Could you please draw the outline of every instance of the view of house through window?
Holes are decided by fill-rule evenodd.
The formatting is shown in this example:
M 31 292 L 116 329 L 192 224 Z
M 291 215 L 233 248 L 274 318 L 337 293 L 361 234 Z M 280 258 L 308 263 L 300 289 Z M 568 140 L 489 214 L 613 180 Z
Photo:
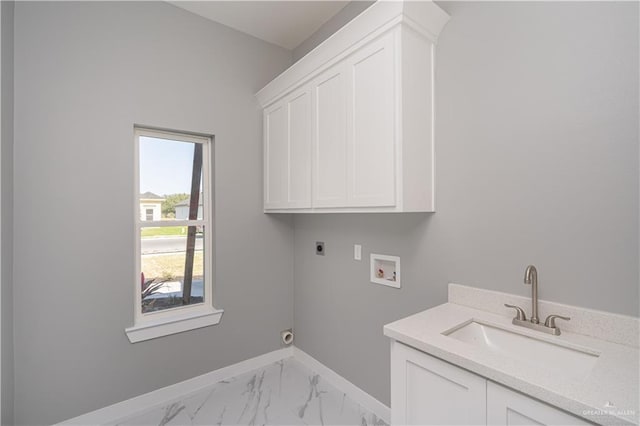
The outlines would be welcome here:
M 139 212 L 138 223 L 139 241 L 138 269 L 140 276 L 138 285 L 141 314 L 145 314 L 202 303 L 210 297 L 207 293 L 210 289 L 206 256 L 209 238 L 209 207 L 207 203 L 208 150 L 210 139 L 205 137 L 141 129 L 135 129 L 139 150 Z

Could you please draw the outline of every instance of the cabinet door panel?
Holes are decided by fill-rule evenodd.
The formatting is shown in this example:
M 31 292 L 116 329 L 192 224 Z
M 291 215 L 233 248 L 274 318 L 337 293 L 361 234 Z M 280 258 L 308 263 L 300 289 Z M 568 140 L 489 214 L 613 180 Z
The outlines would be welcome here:
M 294 96 L 288 103 L 288 121 L 289 139 L 288 166 L 289 170 L 288 185 L 288 206 L 292 208 L 307 208 L 311 207 L 311 107 L 310 94 L 307 90 Z
M 391 375 L 392 387 L 391 404 L 393 424 L 424 425 L 471 425 L 486 424 L 486 380 L 483 378 L 397 342 L 392 342 L 392 371 Z
M 590 425 L 591 423 L 551 406 L 522 394 L 518 392 L 489 381 L 487 385 L 487 424 L 492 425 L 508 425 L 512 426 L 521 425 Z
M 347 164 L 346 95 L 344 67 L 339 68 L 331 69 L 315 81 L 314 85 L 315 147 L 314 176 L 314 188 L 313 207 L 346 207 L 347 191 Z
M 265 137 L 265 181 L 264 208 L 279 208 L 286 207 L 287 201 L 288 148 L 287 125 L 287 117 L 284 105 L 280 104 L 264 112 Z
M 367 46 L 349 59 L 350 87 L 350 127 L 351 142 L 350 147 L 349 204 L 353 206 L 395 206 L 395 148 L 395 112 L 397 103 L 395 89 L 393 46 L 394 34 L 391 33 Z

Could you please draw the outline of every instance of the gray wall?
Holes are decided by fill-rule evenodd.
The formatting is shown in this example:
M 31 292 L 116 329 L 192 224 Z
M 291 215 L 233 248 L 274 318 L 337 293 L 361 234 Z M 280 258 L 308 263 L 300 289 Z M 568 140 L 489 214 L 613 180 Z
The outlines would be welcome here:
M 1 90 L 2 96 L 1 115 L 1 138 L 0 155 L 2 163 L 0 167 L 1 173 L 1 186 L 0 190 L 1 204 L 1 233 L 2 237 L 1 246 L 2 259 L 1 270 L 1 296 L 2 304 L 1 309 L 2 315 L 1 319 L 2 327 L 1 333 L 2 341 L 1 364 L 2 424 L 13 425 L 13 294 L 12 290 L 13 272 L 13 126 L 14 115 L 13 110 L 14 104 L 13 69 L 14 65 L 13 56 L 13 33 L 14 1 L 4 1 L 0 3 L 1 11 L 1 62 L 2 66 L 1 75 Z
M 366 0 L 354 0 L 349 3 L 334 16 L 326 22 L 310 36 L 292 51 L 294 62 L 301 58 L 334 33 L 375 2 Z
M 436 77 L 437 209 L 436 214 L 296 215 L 294 221 L 294 288 L 296 345 L 387 404 L 389 400 L 389 346 L 382 334 L 382 325 L 446 301 L 446 283 L 453 282 L 528 296 L 531 288 L 523 284 L 523 272 L 529 262 L 539 266 L 540 297 L 548 300 L 637 316 L 639 308 L 638 245 L 638 128 L 639 124 L 638 3 L 528 2 L 474 3 L 444 2 L 440 5 L 453 16 L 443 31 L 437 49 Z M 402 261 L 402 289 L 398 290 L 368 283 L 368 261 L 353 262 L 353 243 L 363 244 L 363 260 L 372 252 L 399 255 Z M 314 241 L 325 241 L 326 256 L 314 255 Z
M 262 214 L 262 187 L 261 112 L 253 94 L 291 63 L 290 52 L 198 17 L 166 3 L 154 2 L 19 2 L 15 10 L 15 254 L 14 264 L 15 376 L 15 419 L 18 424 L 49 424 L 279 348 L 279 331 L 292 326 L 293 244 L 291 217 Z M 216 134 L 215 193 L 216 200 L 215 305 L 226 310 L 220 325 L 130 345 L 123 329 L 133 324 L 132 278 L 134 274 L 133 123 Z
M 382 324 L 444 302 L 448 281 L 528 295 L 521 276 L 527 263 L 539 266 L 541 298 L 638 316 L 638 4 L 629 3 L 442 3 L 453 18 L 443 31 L 437 53 L 437 214 L 370 215 L 262 215 L 261 114 L 252 94 L 291 63 L 291 53 L 161 3 L 17 3 L 15 12 L 15 84 L 14 243 L 15 419 L 18 424 L 52 423 L 279 348 L 278 332 L 295 324 L 297 345 L 382 401 L 389 403 L 388 342 L 382 335 Z M 133 122 L 216 134 L 216 306 L 226 309 L 221 325 L 131 345 L 122 331 L 133 322 L 131 280 L 133 274 L 132 131 Z M 368 283 L 368 263 L 351 261 L 353 243 L 363 244 L 363 260 L 371 251 L 402 256 L 403 289 L 396 290 Z M 5 179 L 8 146 L 2 145 L 3 221 L 13 213 L 4 211 L 12 180 Z M 293 53 L 299 57 L 326 37 L 321 29 Z M 325 257 L 312 254 L 315 240 L 326 241 Z M 322 28 L 337 28 L 347 20 L 343 14 Z

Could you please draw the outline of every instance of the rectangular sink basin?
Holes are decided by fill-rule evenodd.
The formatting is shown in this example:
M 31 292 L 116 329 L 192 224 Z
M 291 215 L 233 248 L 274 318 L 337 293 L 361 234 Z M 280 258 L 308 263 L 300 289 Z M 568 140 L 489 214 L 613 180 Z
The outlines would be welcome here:
M 579 380 L 588 376 L 598 359 L 598 352 L 588 349 L 577 349 L 538 339 L 497 327 L 471 320 L 442 333 L 450 337 L 469 344 L 486 349 L 494 353 L 498 354 L 552 370 L 571 378 Z

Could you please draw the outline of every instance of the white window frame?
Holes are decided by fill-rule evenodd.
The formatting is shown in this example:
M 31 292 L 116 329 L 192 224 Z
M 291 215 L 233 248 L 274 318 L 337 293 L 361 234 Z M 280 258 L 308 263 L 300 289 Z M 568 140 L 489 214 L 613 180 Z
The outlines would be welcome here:
M 134 343 L 216 324 L 220 322 L 224 310 L 214 308 L 212 302 L 214 269 L 213 268 L 213 201 L 210 196 L 211 188 L 211 169 L 213 162 L 213 136 L 208 135 L 159 129 L 147 127 L 134 126 L 134 135 L 134 237 L 135 275 L 133 280 L 134 296 L 134 326 L 124 329 L 130 341 Z M 141 274 L 141 249 L 140 234 L 143 227 L 158 226 L 187 226 L 204 225 L 204 265 L 203 302 L 194 305 L 182 306 L 154 312 L 142 313 Z M 142 221 L 140 216 L 139 159 L 140 136 L 203 144 L 202 180 L 203 216 L 201 220 Z

